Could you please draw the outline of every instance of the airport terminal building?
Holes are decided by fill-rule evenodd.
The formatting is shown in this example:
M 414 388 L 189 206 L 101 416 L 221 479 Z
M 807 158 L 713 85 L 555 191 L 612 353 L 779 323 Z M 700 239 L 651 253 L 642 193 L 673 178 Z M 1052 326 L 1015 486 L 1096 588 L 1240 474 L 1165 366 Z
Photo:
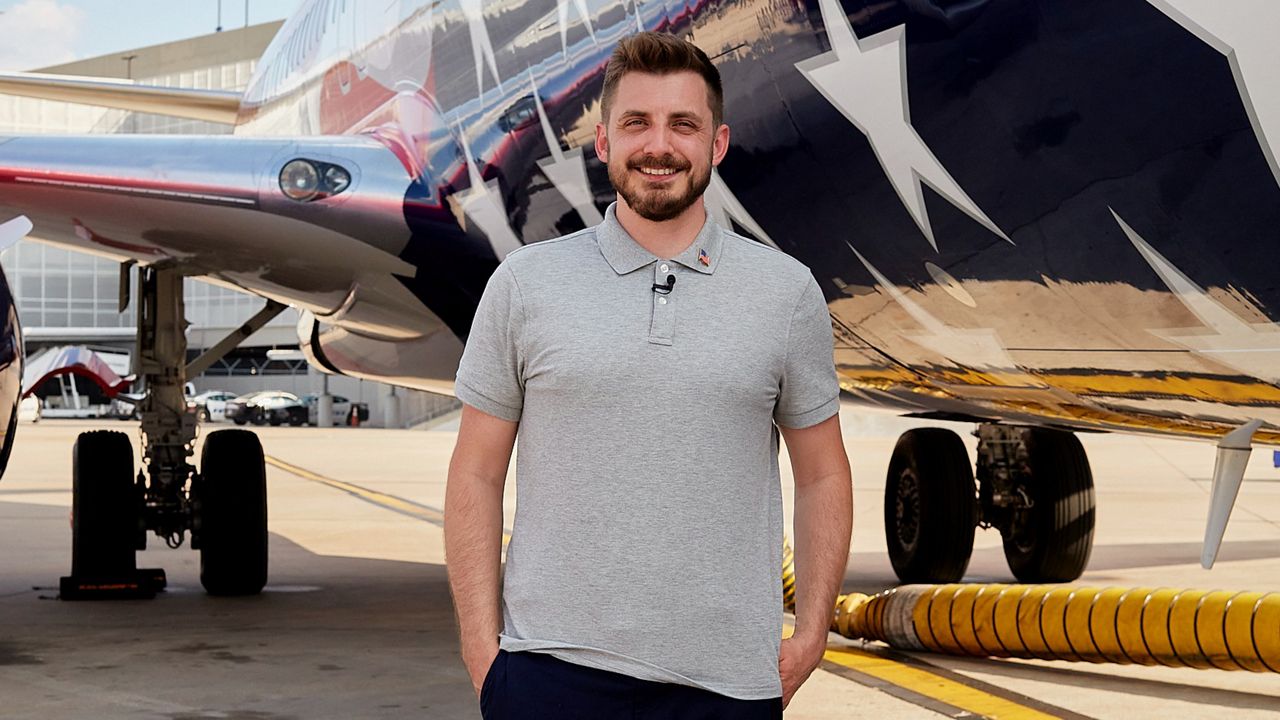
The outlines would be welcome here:
M 0 254 L 0 258 L 14 294 L 23 325 L 29 356 L 51 346 L 83 344 L 104 351 L 132 353 L 136 330 L 136 301 L 119 313 L 121 266 L 112 260 L 55 247 L 29 238 Z M 35 72 L 134 80 L 141 84 L 206 89 L 241 90 L 247 87 L 258 60 L 282 24 L 276 21 L 39 69 Z M 199 390 L 220 389 L 238 393 L 254 390 L 282 390 L 301 395 L 322 390 L 323 378 L 298 355 L 279 352 L 297 348 L 297 311 L 288 309 L 193 381 Z M 229 125 L 38 99 L 0 95 L 0 134 L 230 134 Z M 211 346 L 263 307 L 262 298 L 190 278 L 185 281 L 189 352 Z M 457 402 L 450 398 L 341 377 L 329 377 L 330 392 L 369 404 L 374 425 L 413 426 L 455 408 Z

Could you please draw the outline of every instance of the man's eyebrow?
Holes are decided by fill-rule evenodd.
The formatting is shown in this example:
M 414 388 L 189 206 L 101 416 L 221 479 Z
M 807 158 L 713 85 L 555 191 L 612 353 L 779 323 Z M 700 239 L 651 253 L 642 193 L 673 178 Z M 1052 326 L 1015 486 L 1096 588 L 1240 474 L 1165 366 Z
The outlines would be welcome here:
M 668 118 L 675 119 L 688 119 L 697 121 L 701 121 L 700 117 L 695 111 L 677 111 L 670 114 Z M 651 114 L 641 110 L 632 109 L 623 111 L 618 115 L 619 119 L 636 117 L 641 118 L 649 118 Z

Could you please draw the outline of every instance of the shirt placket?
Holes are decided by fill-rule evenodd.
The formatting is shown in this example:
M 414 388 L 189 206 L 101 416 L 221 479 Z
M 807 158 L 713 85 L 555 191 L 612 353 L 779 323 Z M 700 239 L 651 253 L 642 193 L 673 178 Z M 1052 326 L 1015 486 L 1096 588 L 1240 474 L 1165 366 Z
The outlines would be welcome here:
M 674 289 L 666 293 L 655 290 L 652 294 L 652 311 L 650 331 L 648 339 L 650 343 L 664 345 L 671 345 L 674 326 L 675 296 L 678 291 Z M 672 263 L 665 261 L 660 261 L 654 264 L 654 285 L 667 286 L 668 276 L 678 276 Z

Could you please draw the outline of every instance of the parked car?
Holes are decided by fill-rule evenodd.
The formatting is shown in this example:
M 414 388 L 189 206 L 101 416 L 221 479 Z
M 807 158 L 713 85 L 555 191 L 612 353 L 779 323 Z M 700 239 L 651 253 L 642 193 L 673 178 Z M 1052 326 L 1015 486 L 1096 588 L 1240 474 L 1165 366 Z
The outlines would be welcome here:
M 139 420 L 141 417 L 138 405 L 144 395 L 140 393 L 121 393 L 113 399 L 107 407 L 104 417 L 125 421 Z
M 353 402 L 344 396 L 333 395 L 333 425 L 351 425 L 351 417 L 353 410 L 361 424 L 369 419 L 369 409 L 367 404 L 362 402 Z M 319 395 L 310 394 L 302 396 L 302 402 L 307 406 L 307 422 L 311 425 L 318 425 L 318 419 Z
M 261 424 L 268 423 L 274 426 L 285 424 L 300 426 L 307 422 L 307 408 L 298 396 L 285 392 L 270 392 L 254 398 L 251 404 L 257 409 L 255 424 Z
M 261 424 L 257 419 L 258 411 L 253 401 L 260 396 L 268 395 L 270 391 L 254 391 L 224 402 L 224 418 L 232 421 L 238 425 L 244 425 L 250 422 Z
M 227 403 L 236 398 L 235 394 L 226 391 L 216 390 L 210 390 L 195 396 L 191 400 L 197 411 L 200 421 L 205 422 L 219 422 L 227 419 L 225 412 Z

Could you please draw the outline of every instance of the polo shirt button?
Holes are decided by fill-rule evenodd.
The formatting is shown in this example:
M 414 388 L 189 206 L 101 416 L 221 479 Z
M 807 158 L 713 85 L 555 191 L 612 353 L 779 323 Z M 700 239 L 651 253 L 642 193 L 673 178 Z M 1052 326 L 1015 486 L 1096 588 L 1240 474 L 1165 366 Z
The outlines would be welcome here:
M 669 271 L 669 267 L 667 264 L 663 264 L 661 265 L 660 266 L 660 271 L 665 273 Z
M 659 297 L 658 300 L 659 304 L 664 305 L 667 303 L 667 299 L 664 297 Z

